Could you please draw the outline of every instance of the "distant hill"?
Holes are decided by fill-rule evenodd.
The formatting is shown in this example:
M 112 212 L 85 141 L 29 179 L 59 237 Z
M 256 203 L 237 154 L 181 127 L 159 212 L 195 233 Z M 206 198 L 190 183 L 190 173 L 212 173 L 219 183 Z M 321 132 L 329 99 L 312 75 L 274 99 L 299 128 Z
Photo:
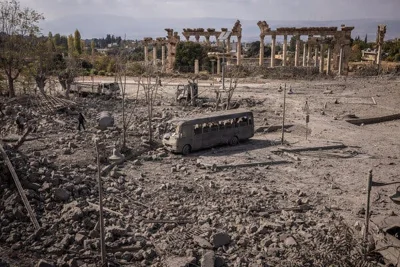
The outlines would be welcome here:
M 91 15 L 86 16 L 82 15 L 75 15 L 42 22 L 41 26 L 43 34 L 47 34 L 49 31 L 66 35 L 73 33 L 78 28 L 83 38 L 89 39 L 105 37 L 107 33 L 123 37 L 126 35 L 127 39 L 143 39 L 143 37 L 161 37 L 166 36 L 165 28 L 172 28 L 181 34 L 183 28 L 216 28 L 217 30 L 223 27 L 230 29 L 236 21 L 235 17 L 231 19 L 217 18 L 176 18 L 172 19 L 168 18 L 159 18 L 155 19 L 149 18 L 143 19 L 112 15 L 99 15 L 95 16 Z M 353 37 L 359 36 L 362 40 L 367 33 L 369 41 L 375 40 L 377 28 L 378 24 L 387 24 L 387 32 L 386 39 L 400 38 L 400 20 L 357 19 L 359 20 L 317 21 L 266 21 L 272 29 L 279 27 L 305 27 L 328 26 L 335 26 L 340 27 L 341 23 L 347 26 L 354 26 Z M 257 25 L 258 20 L 241 20 L 243 31 L 243 41 L 254 41 L 259 39 L 259 29 Z

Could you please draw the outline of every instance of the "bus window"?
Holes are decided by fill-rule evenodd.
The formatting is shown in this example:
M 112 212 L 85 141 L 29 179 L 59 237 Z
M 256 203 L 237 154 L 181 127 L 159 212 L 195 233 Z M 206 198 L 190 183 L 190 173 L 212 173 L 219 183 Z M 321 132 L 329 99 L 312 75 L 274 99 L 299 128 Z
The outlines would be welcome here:
M 206 133 L 210 131 L 210 128 L 208 124 L 206 124 L 203 128 L 203 133 Z
M 202 125 L 197 124 L 196 126 L 195 124 L 194 134 L 197 135 L 202 134 Z

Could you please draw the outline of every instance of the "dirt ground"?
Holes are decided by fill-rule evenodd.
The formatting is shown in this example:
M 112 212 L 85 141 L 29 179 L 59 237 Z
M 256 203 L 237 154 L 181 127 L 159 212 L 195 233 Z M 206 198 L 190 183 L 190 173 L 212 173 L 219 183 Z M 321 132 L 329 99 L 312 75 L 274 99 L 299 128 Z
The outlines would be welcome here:
M 257 132 L 253 138 L 234 147 L 224 146 L 195 152 L 186 157 L 165 152 L 161 147 L 146 152 L 126 162 L 116 170 L 120 175 L 104 177 L 105 207 L 123 214 L 122 218 L 112 214 L 106 214 L 106 226 L 119 225 L 138 240 L 144 237 L 143 249 L 147 254 L 134 261 L 136 254 L 130 258 L 117 253 L 108 255 L 128 266 L 182 266 L 172 257 L 189 258 L 187 266 L 197 266 L 206 249 L 195 244 L 192 237 L 200 236 L 212 243 L 214 233 L 224 231 L 230 235 L 234 245 L 214 248 L 216 258 L 221 257 L 227 266 L 284 266 L 280 261 L 285 254 L 270 254 L 271 250 L 286 247 L 289 234 L 293 236 L 300 247 L 306 245 L 298 235 L 300 229 L 288 227 L 279 233 L 271 231 L 260 237 L 260 227 L 271 221 L 275 223 L 288 220 L 285 216 L 291 216 L 308 223 L 315 221 L 329 225 L 329 219 L 333 216 L 339 217 L 351 227 L 364 220 L 363 210 L 366 202 L 366 187 L 369 170 L 373 172 L 373 182 L 382 186 L 372 186 L 371 203 L 372 216 L 400 216 L 400 206 L 389 199 L 400 185 L 400 120 L 360 126 L 345 122 L 349 115 L 355 115 L 361 118 L 381 116 L 399 113 L 400 93 L 400 78 L 391 76 L 365 78 L 340 78 L 308 81 L 250 80 L 241 80 L 234 94 L 234 101 L 238 101 L 242 107 L 254 112 L 256 129 L 262 126 L 282 125 L 283 93 L 279 88 L 291 89 L 293 93 L 286 96 L 286 124 L 294 125 L 284 132 L 285 145 L 281 145 L 281 131 L 267 133 Z M 25 142 L 19 150 L 28 155 L 40 150 L 42 154 L 55 154 L 53 164 L 56 170 L 68 169 L 90 180 L 90 185 L 95 187 L 95 169 L 87 167 L 95 164 L 95 153 L 91 138 L 96 135 L 104 137 L 108 145 L 119 136 L 120 132 L 110 131 L 100 135 L 94 127 L 97 111 L 108 109 L 115 113 L 117 126 L 121 127 L 121 107 L 108 101 L 72 99 L 84 105 L 89 127 L 88 131 L 77 134 L 74 118 L 58 117 L 68 123 L 62 127 L 50 117 L 46 118 L 53 131 L 42 130 L 38 140 Z M 155 118 L 165 118 L 167 114 L 180 117 L 209 112 L 211 108 L 195 108 L 172 105 L 175 85 L 187 81 L 176 79 L 164 79 L 155 108 Z M 23 255 L 35 261 L 42 258 L 57 262 L 60 256 L 53 256 L 44 249 L 32 250 L 10 250 L 11 242 L 0 241 L 0 256 L 12 266 L 34 266 L 14 256 Z M 146 110 L 144 106 L 137 108 L 135 124 L 129 132 L 128 144 L 137 150 L 142 136 L 146 134 L 145 119 Z M 266 166 L 261 164 L 257 166 L 212 170 L 201 166 L 215 164 L 219 166 L 273 161 L 288 161 L 284 164 Z M 346 148 L 330 150 L 307 151 L 296 153 L 283 153 L 281 149 L 287 149 L 322 146 L 344 144 Z M 307 204 L 311 210 L 302 215 L 295 213 L 265 216 L 265 212 L 301 206 Z M 199 81 L 200 96 L 213 97 L 213 89 L 217 81 Z M 52 210 L 44 211 L 40 222 L 49 226 L 62 208 L 62 203 Z M 61 137 L 79 144 L 72 155 L 62 155 Z M 92 189 L 86 195 L 73 197 L 79 202 L 85 199 L 97 203 L 97 191 Z M 186 224 L 145 223 L 145 220 L 191 220 Z M 305 101 L 309 104 L 310 120 L 306 128 Z M 84 255 L 98 260 L 98 249 Z M 80 260 L 78 266 L 92 266 L 93 261 Z M 272 242 L 268 250 L 263 248 L 267 236 Z M 131 98 L 136 94 L 135 86 L 129 86 Z M 73 235 L 77 233 L 89 234 L 75 229 L 66 231 Z M 96 221 L 95 211 L 91 211 L 91 218 Z M 73 252 L 76 244 L 68 253 L 78 258 Z M 198 258 L 190 265 L 190 257 Z M 111 149 L 107 147 L 106 153 L 111 156 Z M 138 78 L 132 78 L 127 82 L 135 82 Z M 57 236 L 58 243 L 64 236 Z M 57 235 L 64 232 L 59 228 Z M 149 256 L 153 251 L 157 256 Z M 23 225 L 29 225 L 29 219 Z M 9 234 L 3 234 L 6 240 Z

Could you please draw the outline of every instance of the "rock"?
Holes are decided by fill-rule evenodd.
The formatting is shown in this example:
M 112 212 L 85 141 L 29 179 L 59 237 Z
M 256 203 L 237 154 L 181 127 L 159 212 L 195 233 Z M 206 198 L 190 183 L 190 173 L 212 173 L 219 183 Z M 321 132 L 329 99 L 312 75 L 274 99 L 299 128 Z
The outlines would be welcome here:
M 86 238 L 83 234 L 77 233 L 75 236 L 75 242 L 80 245 L 84 244 L 83 243 Z
M 55 265 L 44 260 L 40 260 L 36 265 L 36 267 L 55 267 Z
M 66 155 L 71 155 L 72 154 L 72 150 L 69 148 L 63 148 L 62 151 L 63 154 Z
M 360 231 L 361 231 L 362 227 L 362 224 L 358 221 L 356 221 L 356 223 L 354 225 L 355 230 Z
M 201 248 L 212 249 L 212 245 L 206 240 L 203 238 L 199 236 L 193 236 L 194 243 L 195 241 Z
M 65 205 L 64 206 L 62 212 L 62 216 L 61 218 L 68 222 L 72 220 L 72 221 L 76 221 L 80 220 L 83 216 L 83 212 L 82 211 L 79 207 L 75 206 L 72 206 L 69 204 Z
M 219 232 L 221 233 L 217 233 L 212 236 L 212 243 L 215 248 L 221 247 L 225 245 L 227 245 L 231 242 L 231 238 L 230 235 L 224 232 Z
M 134 256 L 134 254 L 130 252 L 127 251 L 123 253 L 121 257 L 123 259 L 129 262 L 130 261 L 131 261 Z
M 215 258 L 215 254 L 214 251 L 210 250 L 206 252 L 205 252 L 200 261 L 201 267 L 214 267 Z
M 181 257 L 173 256 L 171 257 L 170 257 L 165 260 L 166 266 L 167 267 L 185 267 L 190 266 L 190 265 L 195 263 L 196 262 L 196 258 L 194 257 Z
M 267 247 L 268 247 L 273 243 L 271 239 L 269 238 L 265 238 L 261 240 L 261 246 L 266 248 Z
M 70 193 L 68 190 L 61 188 L 56 188 L 53 192 L 53 198 L 56 200 L 60 201 L 64 201 L 64 202 L 68 200 L 69 199 L 71 194 Z
M 74 239 L 74 237 L 72 235 L 68 234 L 66 235 L 65 235 L 63 239 L 61 241 L 57 246 L 57 247 L 65 249 L 67 249 L 71 243 Z
M 70 259 L 67 263 L 69 267 L 78 267 L 79 266 L 77 261 L 74 259 Z
M 289 247 L 294 246 L 298 245 L 297 244 L 296 240 L 291 236 L 287 237 L 284 241 L 285 246 Z
M 226 266 L 225 263 L 225 262 L 224 258 L 218 256 L 215 258 L 214 265 L 216 267 L 221 267 Z

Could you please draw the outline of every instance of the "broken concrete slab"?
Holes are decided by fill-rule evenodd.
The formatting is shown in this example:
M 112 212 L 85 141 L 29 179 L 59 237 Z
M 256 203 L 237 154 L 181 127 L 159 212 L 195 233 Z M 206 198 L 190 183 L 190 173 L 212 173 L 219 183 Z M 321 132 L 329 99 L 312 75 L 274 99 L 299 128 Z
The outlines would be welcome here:
M 201 267 L 214 267 L 215 263 L 215 255 L 214 251 L 210 250 L 208 251 L 206 251 L 203 255 L 200 262 L 201 263 Z
M 196 258 L 194 257 L 181 257 L 173 256 L 175 257 L 171 257 L 167 258 L 165 262 L 167 267 L 188 267 L 195 263 L 196 262 Z
M 345 121 L 352 124 L 360 126 L 361 125 L 372 124 L 385 122 L 389 121 L 398 120 L 400 119 L 400 113 L 396 114 L 385 116 L 369 118 L 351 119 Z

